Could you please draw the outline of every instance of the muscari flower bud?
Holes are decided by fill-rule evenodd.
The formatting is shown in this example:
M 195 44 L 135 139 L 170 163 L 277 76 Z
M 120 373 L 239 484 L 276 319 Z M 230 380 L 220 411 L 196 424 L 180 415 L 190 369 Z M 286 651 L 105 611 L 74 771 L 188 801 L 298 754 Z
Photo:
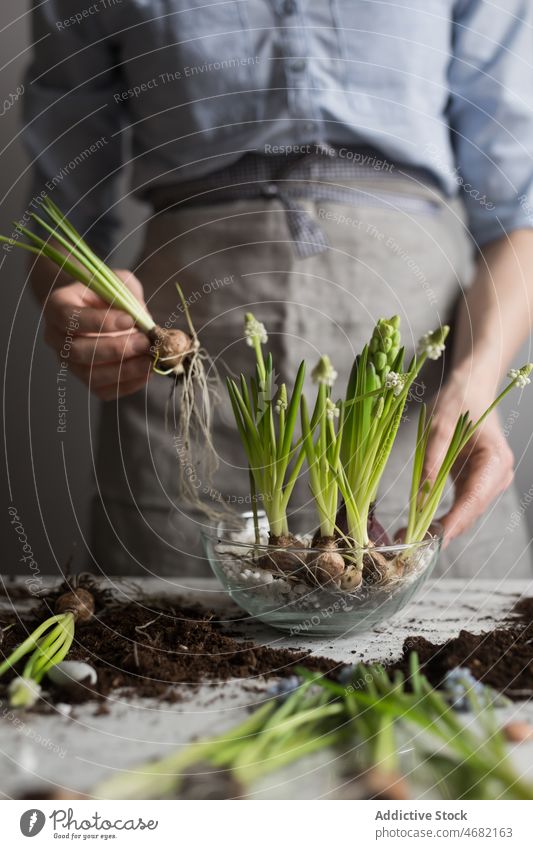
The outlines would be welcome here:
M 247 313 L 245 316 L 245 323 L 244 332 L 247 344 L 253 347 L 256 343 L 265 344 L 268 340 L 266 329 L 264 324 L 260 322 L 254 317 L 252 313 Z
M 472 706 L 468 695 L 475 696 L 482 706 L 493 704 L 497 706 L 503 706 L 506 702 L 500 695 L 474 677 L 469 667 L 455 667 L 446 673 L 442 687 L 454 711 L 468 711 Z
M 286 412 L 288 405 L 287 389 L 285 384 L 282 384 L 280 388 L 279 396 L 276 402 L 275 407 L 275 413 L 280 414 L 282 410 Z
M 328 387 L 332 387 L 338 375 L 338 373 L 334 368 L 328 356 L 324 355 L 320 359 L 314 369 L 312 370 L 311 375 L 313 382 L 319 384 L 323 384 Z
M 340 413 L 340 409 L 331 399 L 327 399 L 326 404 L 326 416 L 328 420 L 333 421 L 334 419 L 339 417 Z
M 533 368 L 533 363 L 528 363 L 519 369 L 510 369 L 508 376 L 514 383 L 517 388 L 525 388 L 531 381 L 529 376 Z
M 347 684 L 351 682 L 354 677 L 356 670 L 356 668 L 353 664 L 342 666 L 337 675 L 337 679 L 338 683 L 343 684 Z
M 449 327 L 445 325 L 423 335 L 419 342 L 418 349 L 419 354 L 426 354 L 429 359 L 434 360 L 438 360 L 445 349 L 445 341 L 449 331 Z
M 282 702 L 287 698 L 301 686 L 303 682 L 301 678 L 295 675 L 292 675 L 283 679 L 269 688 L 267 694 L 269 697 L 274 698 Z
M 392 389 L 395 396 L 400 395 L 404 388 L 406 379 L 406 375 L 397 373 L 393 371 L 389 371 L 386 376 L 384 385 L 386 389 Z

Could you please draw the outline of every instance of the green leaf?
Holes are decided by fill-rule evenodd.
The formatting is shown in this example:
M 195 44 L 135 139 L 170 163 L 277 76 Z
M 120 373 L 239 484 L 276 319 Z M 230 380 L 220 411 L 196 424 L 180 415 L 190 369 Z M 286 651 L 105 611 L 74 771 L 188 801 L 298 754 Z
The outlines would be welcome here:
M 285 420 L 285 432 L 283 442 L 281 446 L 280 457 L 287 457 L 289 454 L 293 438 L 294 431 L 302 394 L 305 377 L 305 363 L 303 360 L 299 367 L 290 401 L 287 410 Z

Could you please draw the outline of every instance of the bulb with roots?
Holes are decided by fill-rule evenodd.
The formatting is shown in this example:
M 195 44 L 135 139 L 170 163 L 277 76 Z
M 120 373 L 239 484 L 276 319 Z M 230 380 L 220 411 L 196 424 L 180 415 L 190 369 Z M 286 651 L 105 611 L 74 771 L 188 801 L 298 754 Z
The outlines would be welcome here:
M 345 571 L 345 562 L 343 556 L 337 548 L 337 540 L 333 537 L 322 537 L 317 541 L 315 549 L 309 553 L 307 560 L 307 570 L 312 582 L 321 585 L 321 586 L 332 583 L 338 586 Z
M 168 329 L 155 325 L 148 334 L 152 346 L 151 350 L 154 360 L 154 367 L 161 373 L 178 376 L 184 374 L 186 368 L 187 360 L 199 352 L 200 347 L 198 338 L 178 329 Z
M 368 549 L 363 556 L 363 575 L 366 583 L 371 584 L 375 584 L 386 583 L 394 580 L 402 576 L 405 568 L 405 562 L 403 558 L 397 555 L 392 553 L 388 556 L 378 550 L 372 550 L 372 544 L 370 544 Z
M 340 580 L 340 588 L 348 592 L 355 590 L 361 585 L 363 576 L 362 569 L 354 565 L 350 566 L 347 566 Z
M 269 546 L 273 546 L 271 550 L 261 556 L 258 561 L 258 566 L 267 570 L 289 574 L 301 569 L 306 566 L 305 553 L 306 546 L 302 541 L 291 535 L 277 535 L 269 534 Z
M 56 614 L 72 613 L 76 622 L 81 624 L 89 622 L 94 614 L 95 606 L 95 599 L 91 592 L 83 588 L 77 588 L 63 593 L 57 600 L 54 606 L 54 610 Z

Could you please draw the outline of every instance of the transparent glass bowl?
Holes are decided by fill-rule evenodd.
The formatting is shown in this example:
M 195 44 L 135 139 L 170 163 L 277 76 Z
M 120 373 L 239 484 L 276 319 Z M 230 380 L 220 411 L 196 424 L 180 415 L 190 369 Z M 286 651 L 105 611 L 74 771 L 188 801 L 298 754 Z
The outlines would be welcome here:
M 396 614 L 409 603 L 430 575 L 437 561 L 442 541 L 442 528 L 435 523 L 425 541 L 409 545 L 395 545 L 355 550 L 343 550 L 343 556 L 363 565 L 363 580 L 355 589 L 347 590 L 332 581 L 320 584 L 312 577 L 312 565 L 324 550 L 307 547 L 279 548 L 268 544 L 268 528 L 265 515 L 260 514 L 260 545 L 255 545 L 252 513 L 244 513 L 240 523 L 221 523 L 215 532 L 201 534 L 212 570 L 234 601 L 249 614 L 274 627 L 295 635 L 346 635 L 364 631 Z

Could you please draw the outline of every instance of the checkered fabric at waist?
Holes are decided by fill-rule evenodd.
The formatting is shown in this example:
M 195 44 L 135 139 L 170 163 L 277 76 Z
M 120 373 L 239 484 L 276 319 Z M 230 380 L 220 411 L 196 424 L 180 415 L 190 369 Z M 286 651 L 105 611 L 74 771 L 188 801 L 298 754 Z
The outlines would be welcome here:
M 289 229 L 297 256 L 304 258 L 323 252 L 328 246 L 327 239 L 317 220 L 308 213 L 299 201 L 306 200 L 338 203 L 347 205 L 386 208 L 392 213 L 428 214 L 437 213 L 443 202 L 442 192 L 433 177 L 425 169 L 409 168 L 388 162 L 374 150 L 366 148 L 338 148 L 306 144 L 307 152 L 295 154 L 267 154 L 247 153 L 235 164 L 202 178 L 154 188 L 150 191 L 148 198 L 156 213 L 163 214 L 184 206 L 213 204 L 248 199 L 264 198 L 281 203 L 285 210 Z

